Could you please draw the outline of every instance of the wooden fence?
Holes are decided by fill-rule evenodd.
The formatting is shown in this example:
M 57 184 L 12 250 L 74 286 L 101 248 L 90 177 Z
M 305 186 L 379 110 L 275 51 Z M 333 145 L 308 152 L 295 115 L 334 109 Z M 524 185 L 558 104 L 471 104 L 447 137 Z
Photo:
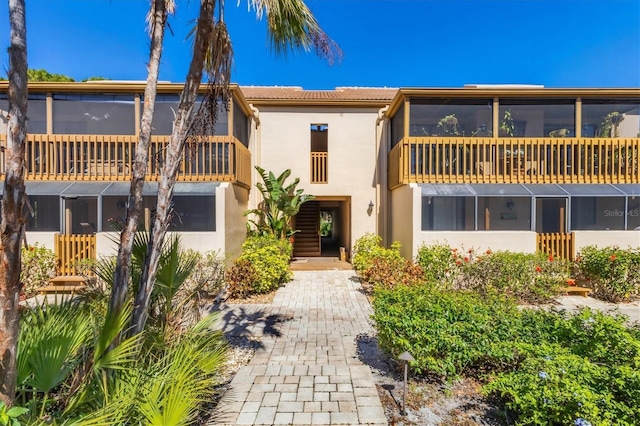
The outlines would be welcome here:
M 568 260 L 573 261 L 575 256 L 575 240 L 574 233 L 537 233 L 537 250 L 555 257 Z
M 55 234 L 54 241 L 56 258 L 58 263 L 58 274 L 63 276 L 80 275 L 79 261 L 87 259 L 96 259 L 96 238 L 95 234 L 72 235 L 60 234 Z

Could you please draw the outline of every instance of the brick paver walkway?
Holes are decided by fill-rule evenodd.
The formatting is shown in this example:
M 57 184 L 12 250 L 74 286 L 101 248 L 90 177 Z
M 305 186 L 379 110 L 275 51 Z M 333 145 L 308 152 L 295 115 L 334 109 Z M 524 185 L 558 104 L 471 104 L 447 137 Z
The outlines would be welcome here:
M 328 425 L 341 424 L 360 425 L 364 424 L 383 425 L 387 423 L 369 367 L 361 363 L 356 354 L 357 335 L 371 331 L 369 320 L 371 309 L 366 297 L 359 291 L 360 285 L 355 279 L 353 271 L 299 271 L 294 273 L 294 280 L 278 291 L 271 305 L 230 305 L 222 313 L 225 332 L 233 335 L 260 336 L 263 347 L 257 351 L 250 363 L 239 370 L 221 401 L 215 424 L 270 424 Z

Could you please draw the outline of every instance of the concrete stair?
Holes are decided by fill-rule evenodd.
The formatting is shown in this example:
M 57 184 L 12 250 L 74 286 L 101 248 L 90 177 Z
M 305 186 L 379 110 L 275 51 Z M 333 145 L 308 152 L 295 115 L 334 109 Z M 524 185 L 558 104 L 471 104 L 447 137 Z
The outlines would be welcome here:
M 300 230 L 294 236 L 294 257 L 312 257 L 321 255 L 321 240 L 319 234 L 319 203 L 316 201 L 309 201 L 301 206 L 299 213 L 295 217 L 295 229 Z

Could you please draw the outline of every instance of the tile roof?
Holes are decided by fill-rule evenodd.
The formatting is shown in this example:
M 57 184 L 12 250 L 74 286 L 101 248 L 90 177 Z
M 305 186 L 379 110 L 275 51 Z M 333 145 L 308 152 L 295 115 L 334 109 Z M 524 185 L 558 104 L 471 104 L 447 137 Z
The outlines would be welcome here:
M 391 101 L 399 89 L 396 88 L 349 87 L 338 87 L 334 90 L 305 90 L 301 87 L 291 86 L 241 86 L 241 90 L 246 98 L 251 101 L 256 100 L 266 100 L 301 101 L 305 100 L 314 101 Z

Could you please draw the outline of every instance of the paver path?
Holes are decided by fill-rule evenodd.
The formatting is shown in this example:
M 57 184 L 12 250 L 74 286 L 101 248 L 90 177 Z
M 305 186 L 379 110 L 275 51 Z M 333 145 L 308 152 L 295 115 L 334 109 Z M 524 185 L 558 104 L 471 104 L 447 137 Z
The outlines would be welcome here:
M 369 367 L 361 363 L 356 354 L 357 335 L 371 331 L 369 320 L 371 308 L 352 271 L 299 271 L 294 273 L 294 280 L 278 290 L 271 305 L 228 305 L 221 315 L 226 334 L 261 336 L 262 345 L 249 364 L 239 370 L 221 401 L 215 424 L 296 424 L 304 425 L 363 424 L 386 425 L 387 423 Z

